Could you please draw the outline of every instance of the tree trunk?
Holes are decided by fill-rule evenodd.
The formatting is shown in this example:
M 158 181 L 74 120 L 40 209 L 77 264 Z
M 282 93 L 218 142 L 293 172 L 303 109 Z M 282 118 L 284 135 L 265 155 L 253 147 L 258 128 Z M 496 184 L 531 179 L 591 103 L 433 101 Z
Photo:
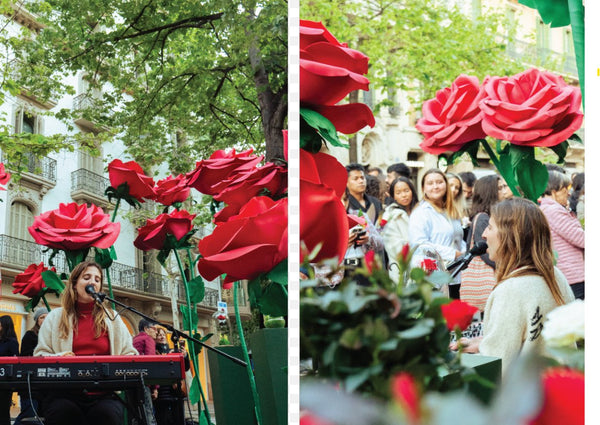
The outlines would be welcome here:
M 358 157 L 357 138 L 356 133 L 350 137 L 349 142 L 349 159 L 350 163 L 358 163 Z M 358 103 L 358 91 L 352 91 L 349 95 L 349 103 Z

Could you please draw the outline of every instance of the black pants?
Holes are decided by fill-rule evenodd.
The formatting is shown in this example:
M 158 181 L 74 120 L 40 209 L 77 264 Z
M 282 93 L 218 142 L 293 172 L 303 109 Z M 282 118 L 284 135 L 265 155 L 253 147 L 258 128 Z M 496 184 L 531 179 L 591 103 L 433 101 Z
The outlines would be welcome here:
M 584 282 L 581 282 L 570 285 L 570 286 L 576 299 L 579 299 L 584 300 Z
M 123 412 L 124 408 L 122 402 L 116 398 L 115 394 L 89 395 L 73 393 L 67 393 L 65 394 L 56 394 L 47 396 L 43 401 L 42 406 L 42 415 L 45 419 L 45 425 L 121 425 L 123 422 Z
M 12 401 L 12 392 L 4 391 L 0 391 L 0 425 L 11 425 L 10 414 L 10 409 Z

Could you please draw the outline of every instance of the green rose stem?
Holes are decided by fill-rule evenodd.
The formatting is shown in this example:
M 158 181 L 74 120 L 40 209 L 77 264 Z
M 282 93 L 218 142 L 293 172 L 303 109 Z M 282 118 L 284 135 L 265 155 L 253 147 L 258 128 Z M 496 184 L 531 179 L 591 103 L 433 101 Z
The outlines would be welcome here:
M 255 414 L 258 425 L 262 425 L 262 418 L 260 408 L 259 396 L 257 390 L 253 372 L 244 336 L 239 312 L 239 308 L 237 300 L 237 290 L 240 283 L 235 281 L 233 289 L 233 300 L 236 320 L 236 324 L 245 361 L 246 361 L 246 368 L 250 383 L 255 406 Z
M 585 76 L 584 63 L 585 65 L 584 56 L 585 47 L 584 38 L 584 17 L 583 2 L 580 0 L 568 0 L 569 12 L 573 38 L 578 74 L 582 97 L 582 105 L 585 110 Z
M 186 279 L 182 263 L 178 253 L 176 249 L 173 250 L 179 268 L 181 277 L 183 282 L 186 296 L 188 319 L 188 334 L 192 337 L 194 334 L 192 324 L 191 300 L 189 292 L 189 287 L 187 279 Z M 212 424 L 211 419 L 208 409 L 208 405 L 203 392 L 202 385 L 200 385 L 198 360 L 195 353 L 195 343 L 191 341 L 188 346 L 196 374 L 200 394 L 204 407 L 204 411 L 208 424 Z
M 110 298 L 114 298 L 111 279 L 110 273 L 109 268 L 110 270 L 110 266 L 105 269 L 106 273 L 107 280 L 107 284 Z M 112 215 L 111 220 L 111 222 L 115 222 L 116 217 L 118 209 L 120 204 L 121 198 L 117 197 L 116 199 L 115 208 Z M 114 311 L 116 306 L 115 306 L 114 302 L 111 302 L 111 307 Z
M 45 295 L 41 295 L 43 296 L 41 297 L 48 311 L 52 311 L 51 310 L 50 306 L 45 297 Z
M 489 155 L 490 159 L 496 168 L 498 172 L 502 175 L 502 169 L 500 166 L 499 161 L 497 157 L 492 149 L 488 144 L 487 140 L 481 140 L 481 144 Z M 503 177 L 511 190 L 514 196 L 519 197 L 521 196 L 519 192 L 516 187 L 514 187 L 512 183 L 512 179 L 507 179 L 503 174 Z

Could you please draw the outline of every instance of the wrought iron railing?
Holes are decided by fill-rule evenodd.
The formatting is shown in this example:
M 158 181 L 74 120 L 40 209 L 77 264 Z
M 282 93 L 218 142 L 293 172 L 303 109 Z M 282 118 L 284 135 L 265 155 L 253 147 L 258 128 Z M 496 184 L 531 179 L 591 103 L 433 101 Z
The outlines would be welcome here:
M 103 198 L 106 188 L 110 186 L 110 180 L 85 168 L 81 168 L 71 173 L 71 191 L 74 192 L 80 190 L 84 190 Z
M 57 174 L 57 160 L 47 157 L 37 158 L 31 153 L 26 153 L 25 156 L 26 160 L 25 167 L 25 171 L 42 177 L 56 184 Z M 11 169 L 11 162 L 7 161 L 3 153 L 2 157 L 2 161 L 7 168 Z M 13 163 L 12 168 L 17 168 Z
M 506 43 L 506 54 L 510 57 L 524 61 L 547 67 L 549 69 L 564 73 L 577 78 L 577 69 L 574 54 L 560 53 L 548 48 L 540 47 L 535 44 L 520 40 L 514 40 L 510 41 L 504 40 Z
M 94 105 L 93 97 L 86 93 L 82 93 L 73 98 L 73 110 L 80 111 L 80 110 L 92 108 Z
M 169 281 L 167 277 L 158 273 L 148 273 L 138 268 L 115 262 L 110 268 L 111 282 L 113 287 L 148 294 L 158 295 L 164 297 L 170 298 Z M 48 266 L 52 251 L 35 243 L 6 235 L 0 235 L 0 265 L 23 269 L 33 263 L 38 264 L 42 261 Z M 206 288 L 204 300 L 199 304 L 205 307 L 216 309 L 219 298 L 217 289 Z M 53 258 L 53 263 L 58 273 L 68 273 L 68 266 L 63 252 L 62 251 Z M 185 292 L 182 282 L 178 280 L 178 298 L 181 302 L 186 299 Z

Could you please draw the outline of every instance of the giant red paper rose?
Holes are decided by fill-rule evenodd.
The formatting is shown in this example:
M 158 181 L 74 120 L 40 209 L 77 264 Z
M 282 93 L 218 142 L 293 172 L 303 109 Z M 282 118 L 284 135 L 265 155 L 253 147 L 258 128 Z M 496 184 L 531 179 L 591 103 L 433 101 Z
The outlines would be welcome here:
M 580 128 L 583 120 L 583 114 L 580 109 L 581 105 L 581 94 L 580 89 L 566 84 L 562 77 L 533 68 L 511 77 L 488 77 L 483 84 L 486 96 L 480 103 L 482 114 L 482 128 L 489 135 L 498 139 L 506 140 L 516 145 L 527 146 L 552 147 L 564 141 Z
M 369 80 L 364 76 L 368 71 L 368 57 L 359 51 L 350 48 L 336 40 L 334 36 L 319 22 L 300 20 L 300 101 L 302 105 L 316 111 L 331 121 L 338 131 L 348 134 L 355 133 L 366 125 L 374 126 L 375 121 L 371 111 L 365 104 L 335 105 L 351 92 L 359 89 L 368 91 Z
M 478 310 L 477 308 L 465 302 L 454 300 L 452 302 L 441 306 L 441 312 L 446 321 L 447 326 L 449 330 L 454 331 L 457 327 L 462 331 L 468 328 L 472 320 L 473 316 Z
M 191 189 L 187 185 L 187 181 L 184 175 L 181 174 L 176 177 L 170 176 L 157 182 L 155 188 L 156 196 L 155 200 L 159 203 L 166 206 L 170 206 L 178 202 L 184 202 L 188 197 Z
M 583 373 L 577 370 L 569 369 L 562 367 L 555 367 L 547 370 L 543 373 L 542 380 L 544 399 L 541 410 L 536 418 L 529 423 L 529 425 L 560 425 L 564 424 L 575 425 L 583 425 L 585 422 L 585 377 Z
M 45 268 L 43 261 L 39 265 L 31 264 L 21 273 L 16 276 L 12 285 L 13 287 L 13 293 L 19 293 L 27 297 L 31 298 L 38 294 L 45 286 L 42 276 L 42 272 L 49 270 L 46 266 Z M 51 270 L 55 271 L 54 266 Z
M 303 244 L 302 257 L 320 246 L 317 256 L 312 261 L 317 262 L 325 259 L 336 258 L 341 262 L 347 249 L 348 239 L 348 219 L 341 197 L 345 189 L 347 178 L 347 170 L 333 157 L 323 153 L 312 154 L 300 148 L 300 239 Z
M 150 177 L 146 176 L 141 166 L 134 161 L 124 163 L 119 159 L 114 159 L 108 166 L 109 179 L 112 187 L 116 189 L 123 183 L 127 183 L 129 190 L 129 195 L 140 202 L 144 202 L 143 198 L 150 199 L 154 199 L 155 195 L 154 187 L 155 181 Z
M 0 190 L 7 190 L 1 185 L 6 185 L 9 181 L 11 177 L 11 174 L 6 171 L 3 163 L 0 163 Z
M 141 250 L 146 251 L 153 249 L 161 250 L 165 247 L 165 243 L 168 235 L 173 235 L 176 240 L 180 240 L 193 229 L 193 225 L 192 221 L 196 215 L 191 214 L 184 210 L 175 210 L 168 214 L 164 213 L 159 215 L 156 219 L 148 219 L 145 226 L 138 229 L 138 235 L 134 242 L 134 246 Z
M 287 189 L 287 169 L 283 166 L 272 163 L 268 163 L 261 167 L 239 172 L 232 177 L 214 185 L 212 188 L 217 193 L 214 197 L 215 200 L 226 203 L 228 205 L 234 205 L 238 206 L 238 210 L 252 198 L 260 194 L 274 198 L 279 197 L 285 193 Z
M 287 210 L 288 202 L 286 198 L 276 201 L 263 196 L 253 198 L 241 209 L 239 214 L 216 227 L 212 234 L 200 240 L 198 247 L 201 257 L 198 263 L 198 271 L 205 279 L 213 280 L 222 274 L 227 274 L 224 284 L 225 288 L 231 287 L 232 282 L 244 279 L 254 279 L 263 273 L 271 270 L 287 257 L 287 219 L 288 215 Z
M 484 97 L 484 93 L 481 89 L 477 78 L 461 74 L 450 86 L 438 91 L 435 98 L 426 101 L 422 108 L 422 115 L 415 127 L 422 133 L 425 139 L 419 146 L 426 152 L 437 155 L 449 151 L 458 151 L 465 144 L 473 140 L 485 138 L 486 135 L 481 126 L 481 112 L 479 106 L 480 100 Z
M 237 173 L 249 170 L 253 168 L 262 161 L 263 156 L 252 155 L 252 149 L 240 153 L 236 153 L 234 148 L 229 151 L 219 150 L 214 152 L 209 159 L 198 161 L 194 170 L 186 174 L 188 185 L 205 194 L 214 195 L 219 194 L 212 186 L 232 177 Z
M 34 218 L 33 224 L 28 229 L 36 243 L 52 248 L 70 251 L 82 250 L 94 247 L 106 249 L 113 245 L 120 232 L 120 223 L 111 223 L 109 215 L 104 213 L 101 208 L 93 204 L 89 207 L 84 204 L 79 205 L 75 202 L 67 204 L 60 204 L 58 209 L 46 212 Z

